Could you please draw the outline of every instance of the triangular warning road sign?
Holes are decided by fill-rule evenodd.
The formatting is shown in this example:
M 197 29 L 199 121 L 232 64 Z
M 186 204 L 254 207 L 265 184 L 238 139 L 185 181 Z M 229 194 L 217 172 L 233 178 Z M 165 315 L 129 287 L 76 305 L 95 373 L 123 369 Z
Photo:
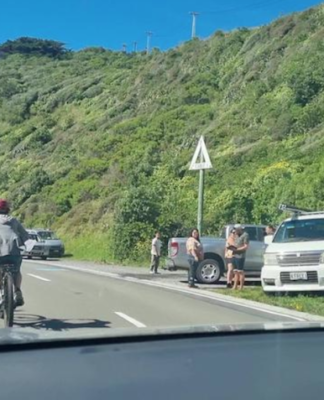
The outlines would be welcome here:
M 201 136 L 199 140 L 198 144 L 191 162 L 190 167 L 189 169 L 192 170 L 211 169 L 212 165 L 210 159 L 203 136 Z

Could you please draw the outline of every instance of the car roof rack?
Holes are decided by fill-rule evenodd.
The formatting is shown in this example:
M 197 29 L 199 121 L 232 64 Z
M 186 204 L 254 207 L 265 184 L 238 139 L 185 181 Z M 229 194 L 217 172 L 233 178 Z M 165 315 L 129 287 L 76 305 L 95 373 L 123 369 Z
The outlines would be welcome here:
M 279 210 L 282 211 L 287 211 L 292 213 L 294 217 L 301 215 L 313 215 L 324 214 L 324 211 L 312 211 L 310 210 L 297 208 L 297 207 L 284 204 L 280 204 L 279 206 Z

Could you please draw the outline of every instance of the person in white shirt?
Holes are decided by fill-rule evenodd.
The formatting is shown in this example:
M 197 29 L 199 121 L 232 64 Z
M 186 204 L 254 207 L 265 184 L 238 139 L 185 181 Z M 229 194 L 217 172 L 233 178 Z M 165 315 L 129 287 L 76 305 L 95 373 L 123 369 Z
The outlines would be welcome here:
M 197 228 L 191 230 L 190 236 L 187 241 L 186 244 L 187 253 L 189 257 L 189 261 L 188 280 L 188 286 L 191 288 L 198 288 L 195 284 L 196 275 L 199 264 L 204 258 L 204 252 L 203 247 L 200 241 L 200 236 Z
M 151 255 L 151 262 L 150 271 L 151 273 L 158 274 L 159 260 L 160 262 L 162 243 L 160 239 L 160 232 L 156 230 L 154 239 L 152 240 Z

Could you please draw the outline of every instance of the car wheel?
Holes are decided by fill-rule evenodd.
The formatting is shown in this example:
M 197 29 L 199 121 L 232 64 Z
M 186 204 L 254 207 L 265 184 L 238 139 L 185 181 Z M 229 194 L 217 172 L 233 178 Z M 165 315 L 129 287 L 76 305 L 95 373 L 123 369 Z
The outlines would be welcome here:
M 217 283 L 221 278 L 223 274 L 223 269 L 222 264 L 218 261 L 214 259 L 207 259 L 203 261 L 199 264 L 199 265 L 196 272 L 196 277 L 199 283 L 205 283 L 210 284 Z
M 42 261 L 43 260 L 47 260 L 47 256 L 41 256 Z

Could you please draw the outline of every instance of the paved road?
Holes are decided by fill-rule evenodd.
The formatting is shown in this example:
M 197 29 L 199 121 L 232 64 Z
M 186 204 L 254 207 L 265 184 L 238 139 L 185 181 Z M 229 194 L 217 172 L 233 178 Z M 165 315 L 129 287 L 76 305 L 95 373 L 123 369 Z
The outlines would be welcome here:
M 23 286 L 26 305 L 18 309 L 15 315 L 15 325 L 22 327 L 31 327 L 37 330 L 58 331 L 74 331 L 78 333 L 95 333 L 95 329 L 138 327 L 159 327 L 210 324 L 219 324 L 256 323 L 276 320 L 283 320 L 283 317 L 262 313 L 244 308 L 240 309 L 220 303 L 215 300 L 199 298 L 187 293 L 180 293 L 157 287 L 152 287 L 134 282 L 59 268 L 44 263 L 24 262 L 23 267 L 23 273 L 24 279 Z

